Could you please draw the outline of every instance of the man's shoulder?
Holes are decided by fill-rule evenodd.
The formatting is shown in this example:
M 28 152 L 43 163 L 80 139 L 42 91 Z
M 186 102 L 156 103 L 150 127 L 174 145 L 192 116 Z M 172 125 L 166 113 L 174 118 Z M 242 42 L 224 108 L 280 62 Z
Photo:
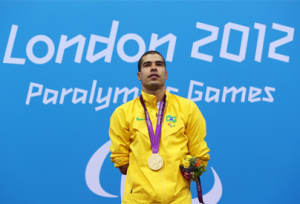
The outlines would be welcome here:
M 181 104 L 188 105 L 194 105 L 195 103 L 189 99 L 182 97 L 174 94 L 170 94 L 172 95 L 172 100 L 174 100 Z
M 114 110 L 117 111 L 121 111 L 125 113 L 128 111 L 130 111 L 134 109 L 134 107 L 136 104 L 139 98 L 140 97 L 138 97 L 134 98 L 134 99 L 127 102 L 121 105 Z
M 175 106 L 175 107 L 179 107 L 180 108 L 185 110 L 183 111 L 187 114 L 190 113 L 194 113 L 194 111 L 199 110 L 201 113 L 200 109 L 196 103 L 189 99 L 176 95 L 172 94 L 172 104 L 176 105 Z

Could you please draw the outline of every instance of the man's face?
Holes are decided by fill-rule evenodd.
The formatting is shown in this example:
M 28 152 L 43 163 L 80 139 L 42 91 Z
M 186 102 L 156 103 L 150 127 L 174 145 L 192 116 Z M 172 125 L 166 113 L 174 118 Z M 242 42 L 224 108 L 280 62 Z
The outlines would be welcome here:
M 149 90 L 156 90 L 164 86 L 165 86 L 165 81 L 167 78 L 167 72 L 164 64 L 163 59 L 160 55 L 156 54 L 148 54 L 142 58 L 141 71 L 137 73 L 138 79 L 142 82 L 142 86 Z

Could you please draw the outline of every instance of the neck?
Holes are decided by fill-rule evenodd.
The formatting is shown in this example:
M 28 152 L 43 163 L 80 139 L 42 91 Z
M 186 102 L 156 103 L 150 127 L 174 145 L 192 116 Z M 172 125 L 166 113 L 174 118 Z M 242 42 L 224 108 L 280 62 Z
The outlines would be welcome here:
M 160 102 L 162 101 L 165 94 L 165 86 L 162 87 L 162 88 L 154 90 L 150 90 L 144 87 L 142 87 L 142 91 L 148 94 L 155 95 L 156 97 L 156 102 Z

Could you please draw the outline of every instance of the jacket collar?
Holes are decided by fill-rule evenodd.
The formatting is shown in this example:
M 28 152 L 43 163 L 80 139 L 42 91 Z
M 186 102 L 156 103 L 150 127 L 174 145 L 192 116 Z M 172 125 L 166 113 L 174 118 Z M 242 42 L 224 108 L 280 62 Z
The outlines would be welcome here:
M 155 107 L 156 107 L 156 102 L 157 104 L 156 97 L 157 96 L 150 94 L 148 94 L 142 91 L 141 90 L 142 94 L 143 97 L 144 101 L 144 102 L 146 106 Z M 165 92 L 166 98 L 166 104 L 170 103 L 171 97 L 171 92 L 170 94 L 166 88 Z

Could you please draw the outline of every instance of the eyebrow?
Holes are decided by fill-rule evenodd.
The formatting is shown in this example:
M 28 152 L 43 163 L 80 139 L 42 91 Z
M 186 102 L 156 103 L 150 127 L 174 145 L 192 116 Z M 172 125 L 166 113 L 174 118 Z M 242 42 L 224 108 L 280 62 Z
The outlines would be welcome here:
M 156 63 L 160 63 L 164 64 L 164 62 L 159 60 L 154 62 Z M 144 65 L 148 63 L 151 63 L 151 61 L 147 61 L 142 64 Z

